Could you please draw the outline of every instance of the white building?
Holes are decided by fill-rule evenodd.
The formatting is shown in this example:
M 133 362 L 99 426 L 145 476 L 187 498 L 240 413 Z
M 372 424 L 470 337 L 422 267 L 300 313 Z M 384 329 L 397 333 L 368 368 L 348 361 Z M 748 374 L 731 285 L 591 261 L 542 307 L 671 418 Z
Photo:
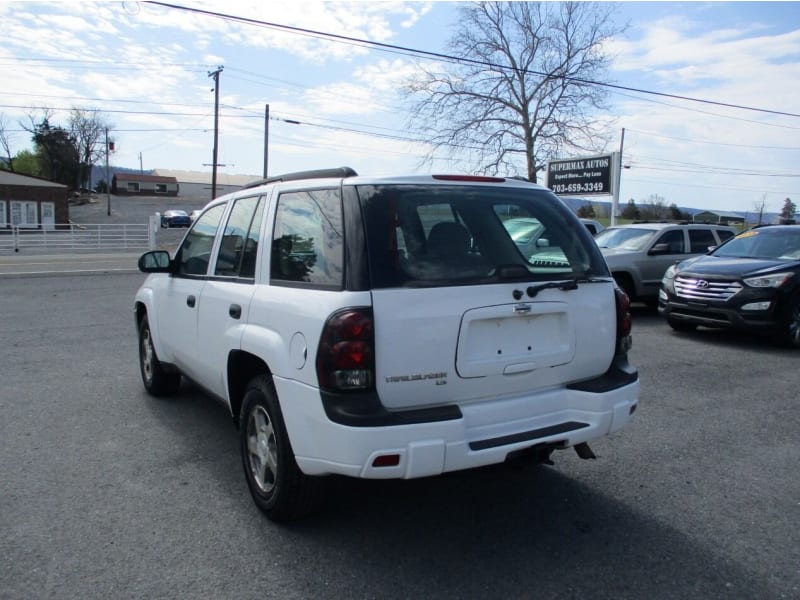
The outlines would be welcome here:
M 211 199 L 212 172 L 188 171 L 161 169 L 153 169 L 153 175 L 168 177 L 173 177 L 178 181 L 180 197 L 204 198 Z M 236 191 L 248 184 L 263 178 L 261 176 L 232 174 L 217 172 L 216 197 L 220 196 L 230 192 Z

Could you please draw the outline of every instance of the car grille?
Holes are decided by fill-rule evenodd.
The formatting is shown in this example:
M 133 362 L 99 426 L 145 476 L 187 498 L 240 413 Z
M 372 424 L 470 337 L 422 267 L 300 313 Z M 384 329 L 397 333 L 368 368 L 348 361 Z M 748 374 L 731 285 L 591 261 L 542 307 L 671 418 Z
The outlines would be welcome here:
M 677 276 L 674 283 L 676 295 L 682 298 L 700 300 L 711 300 L 726 301 L 742 289 L 742 285 L 738 281 L 720 280 L 710 280 L 681 276 Z

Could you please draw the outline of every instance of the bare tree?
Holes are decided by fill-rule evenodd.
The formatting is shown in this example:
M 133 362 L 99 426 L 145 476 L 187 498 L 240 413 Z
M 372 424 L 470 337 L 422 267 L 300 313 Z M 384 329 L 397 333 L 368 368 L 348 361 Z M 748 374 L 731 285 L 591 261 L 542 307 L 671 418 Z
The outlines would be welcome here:
M 665 198 L 656 193 L 650 195 L 646 201 L 640 206 L 640 210 L 641 218 L 651 220 L 669 219 L 671 211 L 665 204 Z
M 754 205 L 755 212 L 758 214 L 758 220 L 757 224 L 760 225 L 762 224 L 763 215 L 767 205 L 766 194 L 763 194 L 761 199 L 755 202 Z
M 599 3 L 480 2 L 463 5 L 457 31 L 449 43 L 449 53 L 463 60 L 449 65 L 450 73 L 426 67 L 405 86 L 413 102 L 410 124 L 412 129 L 422 134 L 433 148 L 426 158 L 432 161 L 434 152 L 442 150 L 455 157 L 466 157 L 476 171 L 494 174 L 504 171 L 511 174 L 523 173 L 533 182 L 548 160 L 567 152 L 598 150 L 607 141 L 599 136 L 604 124 L 598 116 L 607 92 L 594 82 L 604 82 L 610 61 L 605 51 L 606 42 L 624 30 L 613 23 L 614 5 Z
M 80 165 L 79 182 L 81 186 L 86 186 L 91 175 L 92 166 L 105 156 L 105 138 L 106 130 L 112 127 L 109 122 L 107 116 L 95 110 L 89 110 L 77 108 L 73 108 L 70 114 L 69 123 L 69 129 L 79 157 Z
M 9 171 L 14 171 L 13 164 L 13 157 L 11 147 L 11 138 L 5 116 L 0 112 L 0 149 L 2 149 L 3 155 L 2 159 Z

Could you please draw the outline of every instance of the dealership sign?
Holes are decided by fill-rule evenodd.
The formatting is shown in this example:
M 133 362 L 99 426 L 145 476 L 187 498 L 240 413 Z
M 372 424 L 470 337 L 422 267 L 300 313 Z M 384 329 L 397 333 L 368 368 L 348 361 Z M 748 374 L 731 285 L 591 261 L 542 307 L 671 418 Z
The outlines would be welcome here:
M 547 187 L 559 195 L 613 195 L 613 169 L 615 154 L 560 160 L 555 160 L 547 162 Z

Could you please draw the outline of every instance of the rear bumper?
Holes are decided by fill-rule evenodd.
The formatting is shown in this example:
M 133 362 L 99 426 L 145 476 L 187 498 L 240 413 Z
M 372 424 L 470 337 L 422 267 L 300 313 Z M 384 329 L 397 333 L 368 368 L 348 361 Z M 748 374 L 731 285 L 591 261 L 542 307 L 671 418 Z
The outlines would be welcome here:
M 540 444 L 567 447 L 599 438 L 623 428 L 631 419 L 638 402 L 639 381 L 635 377 L 627 384 L 600 392 L 562 388 L 522 397 L 499 399 L 460 406 L 460 416 L 439 421 L 369 427 L 345 425 L 331 421 L 323 408 L 318 389 L 295 381 L 275 377 L 275 384 L 293 450 L 300 469 L 308 475 L 338 474 L 363 478 L 416 478 L 504 462 L 508 454 Z M 395 455 L 397 463 L 390 466 L 374 466 L 375 459 Z

